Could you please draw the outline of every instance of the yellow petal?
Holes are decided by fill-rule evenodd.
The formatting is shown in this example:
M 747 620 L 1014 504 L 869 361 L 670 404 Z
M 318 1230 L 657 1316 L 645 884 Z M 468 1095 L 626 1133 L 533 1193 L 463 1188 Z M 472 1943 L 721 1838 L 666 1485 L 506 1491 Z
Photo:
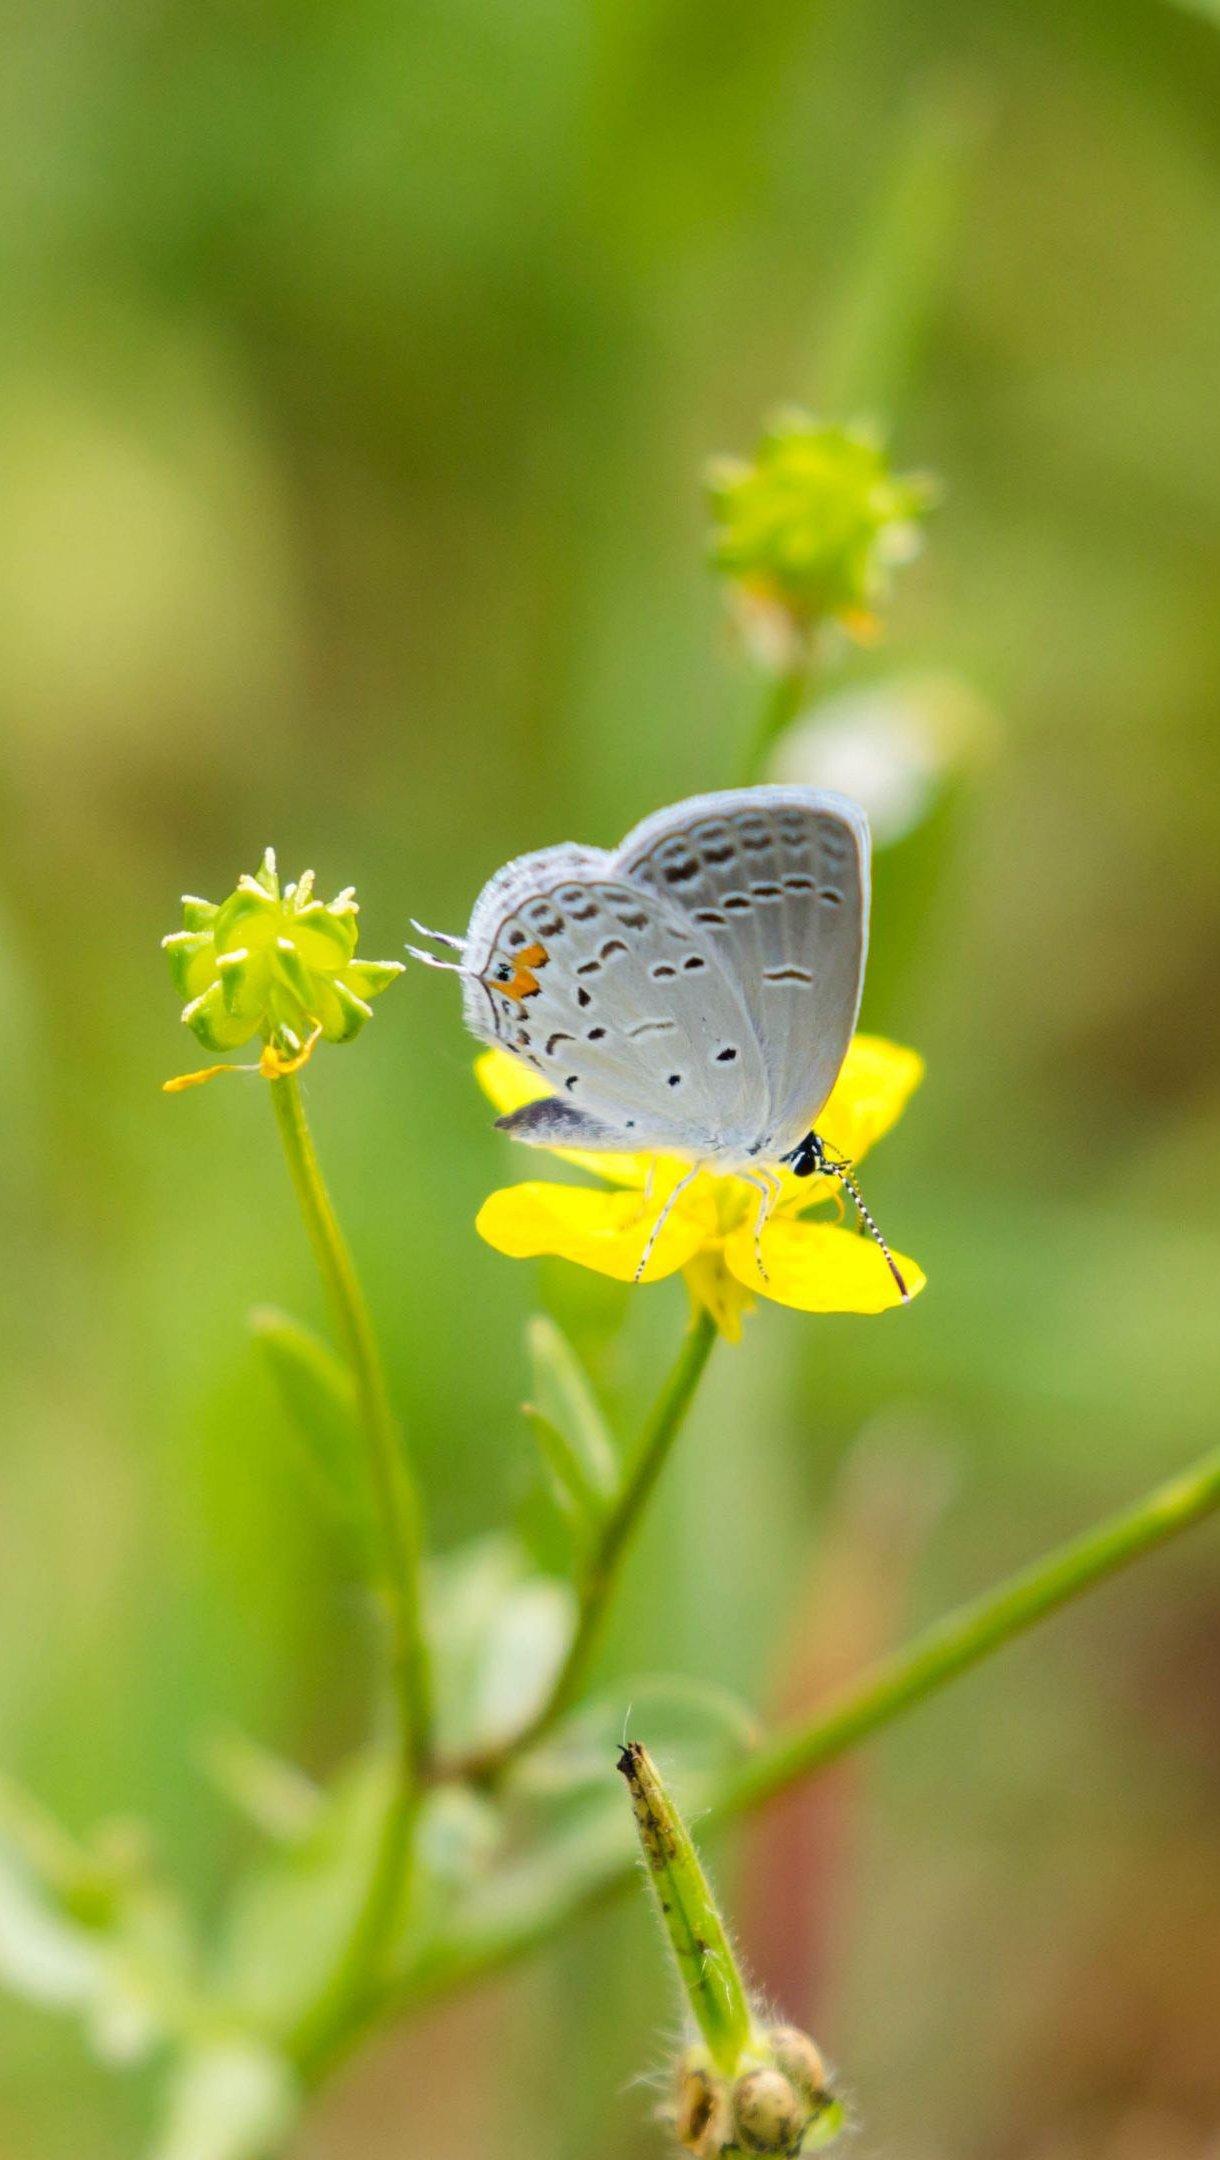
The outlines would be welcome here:
M 871 1237 L 828 1224 L 774 1217 L 763 1234 L 763 1253 L 768 1279 L 759 1277 L 751 1225 L 746 1224 L 731 1233 L 725 1244 L 725 1258 L 730 1271 L 746 1287 L 777 1302 L 802 1311 L 876 1313 L 902 1303 L 900 1293 L 882 1253 Z M 896 1252 L 895 1261 L 913 1298 L 924 1287 L 926 1278 L 918 1263 Z
M 632 1282 L 661 1203 L 656 1197 L 645 1206 L 639 1194 L 530 1182 L 492 1192 L 478 1214 L 475 1227 L 488 1243 L 509 1257 L 530 1258 L 546 1255 L 560 1257 L 621 1281 Z M 681 1203 L 672 1210 L 641 1279 L 652 1282 L 680 1270 L 715 1232 L 714 1206 L 699 1198 L 691 1208 Z
M 684 1272 L 688 1288 L 695 1303 L 707 1310 L 725 1340 L 735 1343 L 741 1339 L 743 1314 L 754 1307 L 754 1295 L 730 1273 L 725 1264 L 723 1247 L 707 1246 L 698 1251 L 686 1265 Z
M 479 1056 L 475 1063 L 475 1077 L 499 1115 L 505 1115 L 529 1102 L 541 1099 L 555 1092 L 521 1060 L 501 1049 L 493 1049 Z M 654 1161 L 674 1170 L 669 1183 L 689 1165 L 678 1165 L 673 1158 L 652 1158 L 641 1154 L 553 1148 L 542 1151 L 609 1182 L 636 1190 L 643 1188 Z
M 855 1163 L 896 1123 L 913 1091 L 921 1081 L 926 1067 L 919 1053 L 879 1037 L 857 1033 L 849 1047 L 834 1088 L 817 1122 L 817 1131 L 831 1148 Z
M 489 1049 L 475 1060 L 475 1077 L 499 1115 L 507 1114 L 529 1102 L 540 1099 L 553 1091 L 524 1062 L 501 1049 Z

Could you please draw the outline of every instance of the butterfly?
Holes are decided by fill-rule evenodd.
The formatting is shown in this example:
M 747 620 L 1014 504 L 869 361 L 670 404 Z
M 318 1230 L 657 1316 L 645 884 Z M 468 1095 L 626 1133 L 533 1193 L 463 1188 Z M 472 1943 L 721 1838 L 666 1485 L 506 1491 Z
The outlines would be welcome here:
M 843 1181 L 906 1299 L 907 1288 L 845 1162 L 832 1157 L 815 1129 L 855 1029 L 867 956 L 871 844 L 864 810 L 842 795 L 800 787 L 767 785 L 694 796 L 648 817 L 613 852 L 567 842 L 518 857 L 496 872 L 479 894 L 464 939 L 412 924 L 421 935 L 460 954 L 456 962 L 408 945 L 413 958 L 461 976 L 465 1022 L 474 1035 L 526 1062 L 553 1090 L 496 1121 L 512 1138 L 537 1146 L 668 1154 L 690 1162 L 648 1235 L 637 1273 L 642 1275 L 671 1207 L 701 1170 L 736 1176 L 759 1192 L 754 1248 L 763 1277 L 762 1233 L 786 1166 L 798 1177 L 829 1174 Z

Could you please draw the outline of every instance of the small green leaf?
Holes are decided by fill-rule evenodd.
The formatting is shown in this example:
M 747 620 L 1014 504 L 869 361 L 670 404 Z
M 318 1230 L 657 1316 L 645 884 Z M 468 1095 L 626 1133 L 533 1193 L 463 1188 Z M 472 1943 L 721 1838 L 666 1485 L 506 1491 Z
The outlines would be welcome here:
M 0 1985 L 41 2006 L 77 2014 L 95 2053 L 105 2061 L 126 2063 L 144 2058 L 156 2043 L 182 2032 L 196 2014 L 195 1952 L 184 1913 L 177 1897 L 151 1874 L 144 1837 L 130 1824 L 103 1825 L 87 1844 L 77 1844 L 7 1779 L 0 1786 Z
M 329 1507 L 353 1543 L 362 1571 L 367 1569 L 372 1542 L 352 1379 L 345 1365 L 309 1330 L 275 1308 L 259 1307 L 249 1316 L 253 1336 L 268 1362 L 297 1436 L 317 1494 Z
M 215 1987 L 226 2008 L 243 2023 L 286 2036 L 316 2002 L 351 1931 L 366 1890 L 385 1819 L 396 1788 L 397 1766 L 393 1754 L 370 1750 L 348 1761 L 320 1798 L 315 1822 L 306 1837 L 294 1846 L 282 1847 L 241 1882 L 222 1925 Z
M 235 1809 L 275 1842 L 287 1845 L 302 1845 L 316 1827 L 324 1805 L 324 1793 L 302 1770 L 233 1727 L 212 1733 L 201 1748 L 202 1764 L 216 1787 Z
M 524 1549 L 508 1535 L 494 1535 L 467 1545 L 432 1566 L 428 1588 L 437 1685 L 439 1738 L 442 1753 L 458 1755 L 499 1744 L 531 1719 L 544 1701 L 570 1642 L 577 1605 L 570 1585 L 535 1572 Z
M 602 1520 L 618 1485 L 616 1455 L 604 1417 L 580 1360 L 558 1326 L 547 1316 L 537 1315 L 527 1325 L 527 1343 L 532 1371 L 534 1400 L 524 1407 L 560 1500 L 580 1531 L 587 1533 Z
M 300 2095 L 291 2067 L 280 2055 L 254 2040 L 236 2039 L 211 2043 L 183 2057 L 171 2081 L 166 2122 L 151 2160 L 259 2160 L 279 2146 L 298 2114 Z

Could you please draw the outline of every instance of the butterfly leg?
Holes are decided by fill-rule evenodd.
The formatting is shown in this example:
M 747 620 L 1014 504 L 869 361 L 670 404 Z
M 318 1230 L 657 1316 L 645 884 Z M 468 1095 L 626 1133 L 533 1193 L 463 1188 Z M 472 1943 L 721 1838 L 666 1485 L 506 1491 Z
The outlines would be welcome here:
M 697 1162 L 674 1186 L 668 1195 L 650 1232 L 633 1279 L 637 1283 L 641 1280 L 666 1222 L 681 1195 L 699 1173 L 701 1167 Z
M 739 1173 L 743 1182 L 750 1186 L 762 1196 L 755 1216 L 754 1245 L 756 1265 L 762 1281 L 770 1281 L 762 1253 L 762 1235 L 777 1197 L 782 1189 L 781 1180 L 769 1170 L 760 1167 L 753 1171 Z

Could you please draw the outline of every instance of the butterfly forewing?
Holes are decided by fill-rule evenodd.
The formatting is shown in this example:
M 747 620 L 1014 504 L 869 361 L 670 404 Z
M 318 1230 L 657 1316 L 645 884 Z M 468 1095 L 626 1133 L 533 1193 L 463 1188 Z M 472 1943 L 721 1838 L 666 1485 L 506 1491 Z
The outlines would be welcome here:
M 837 795 L 802 788 L 764 787 L 695 797 L 648 819 L 623 841 L 616 864 L 633 883 L 684 911 L 693 926 L 709 939 L 723 969 L 739 990 L 762 1055 L 766 1097 L 753 1108 L 754 1130 L 742 1153 L 761 1138 L 766 1155 L 776 1159 L 804 1136 L 830 1093 L 855 1026 L 866 958 L 869 888 L 868 824 L 857 806 Z
M 666 898 L 624 878 L 609 855 L 564 848 L 525 858 L 498 874 L 476 905 L 467 942 L 466 1017 L 474 1032 L 501 1044 L 527 1063 L 564 1098 L 615 1133 L 622 1147 L 663 1148 L 701 1158 L 729 1150 L 752 1124 L 767 1093 L 762 1057 L 740 986 L 724 968 L 706 930 Z

